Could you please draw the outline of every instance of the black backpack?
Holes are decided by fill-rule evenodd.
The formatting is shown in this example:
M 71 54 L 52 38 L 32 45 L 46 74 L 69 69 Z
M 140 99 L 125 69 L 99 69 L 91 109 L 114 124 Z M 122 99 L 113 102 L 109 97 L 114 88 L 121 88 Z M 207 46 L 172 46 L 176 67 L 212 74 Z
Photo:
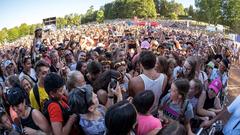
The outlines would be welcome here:
M 54 102 L 58 104 L 62 111 L 63 121 L 63 125 L 65 125 L 65 124 L 68 120 L 69 116 L 72 115 L 72 114 L 69 108 L 64 108 L 61 104 L 60 102 L 59 104 L 59 101 L 55 99 L 50 99 L 46 101 L 45 101 L 43 105 L 43 109 L 42 112 L 46 119 L 50 122 L 50 119 L 48 111 L 48 106 L 52 103 Z

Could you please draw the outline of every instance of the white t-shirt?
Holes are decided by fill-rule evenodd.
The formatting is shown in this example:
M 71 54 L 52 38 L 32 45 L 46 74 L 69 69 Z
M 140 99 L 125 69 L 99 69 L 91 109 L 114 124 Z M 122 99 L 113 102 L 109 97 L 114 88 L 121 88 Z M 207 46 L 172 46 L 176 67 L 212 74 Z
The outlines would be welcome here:
M 29 74 L 36 82 L 37 79 L 35 70 L 32 68 L 30 70 L 30 74 Z M 21 72 L 19 76 L 19 79 L 23 78 L 21 77 L 27 74 L 24 74 L 26 73 Z
M 236 130 L 237 128 L 240 132 L 240 124 L 239 122 L 238 126 L 237 123 L 240 121 L 240 95 L 227 107 L 228 112 L 232 114 L 226 125 L 224 127 L 223 131 L 224 135 L 232 135 L 236 133 L 236 132 L 233 133 L 233 129 L 234 127 L 236 128 L 234 129 Z M 237 127 L 235 127 L 235 125 L 236 126 L 237 125 Z

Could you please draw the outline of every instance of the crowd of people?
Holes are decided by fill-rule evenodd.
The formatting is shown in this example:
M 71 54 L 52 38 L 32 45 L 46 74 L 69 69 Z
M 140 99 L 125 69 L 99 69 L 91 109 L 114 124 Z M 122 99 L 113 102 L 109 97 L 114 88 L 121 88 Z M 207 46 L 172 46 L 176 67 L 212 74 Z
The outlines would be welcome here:
M 17 41 L 11 45 L 0 49 L 0 60 L 1 64 L 0 73 L 0 133 L 4 135 L 12 134 L 40 135 L 48 134 L 59 135 L 127 135 L 187 135 L 197 134 L 199 127 L 209 127 L 228 112 L 233 115 L 221 132 L 228 135 L 239 134 L 240 124 L 239 110 L 240 100 L 239 95 L 227 109 L 222 104 L 228 80 L 228 72 L 230 68 L 232 57 L 232 51 L 235 45 L 231 43 L 220 34 L 209 35 L 184 29 L 156 26 L 158 27 L 129 25 L 120 21 L 119 23 L 83 25 L 79 28 L 67 29 L 61 29 L 54 31 L 44 31 L 40 28 L 36 29 L 34 37 L 27 37 Z

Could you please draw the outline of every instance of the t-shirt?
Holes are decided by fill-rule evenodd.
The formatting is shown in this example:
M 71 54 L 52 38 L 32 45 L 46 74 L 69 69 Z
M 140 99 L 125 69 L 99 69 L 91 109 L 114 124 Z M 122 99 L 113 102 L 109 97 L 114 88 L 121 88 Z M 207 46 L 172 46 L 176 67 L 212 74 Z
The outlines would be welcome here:
M 198 78 L 202 83 L 203 85 L 207 79 L 208 81 L 208 76 L 207 75 L 204 71 L 200 71 Z
M 192 104 L 193 110 L 195 113 L 197 110 L 198 98 L 194 97 L 192 98 L 190 98 L 188 99 L 191 104 Z
M 41 108 L 43 108 L 43 104 L 45 100 L 46 101 L 48 99 L 48 95 L 43 87 L 38 87 L 39 92 L 40 102 Z M 33 109 L 38 109 L 39 110 L 40 109 L 37 102 L 33 92 L 33 90 L 32 88 L 29 94 L 29 97 L 31 105 L 31 107 L 35 108 Z
M 54 102 L 53 102 L 49 104 L 48 109 L 49 117 L 51 122 L 64 122 L 63 116 L 62 112 L 63 113 L 61 108 L 58 103 Z M 63 108 L 68 108 L 68 105 L 63 101 L 60 102 Z
M 190 119 L 194 118 L 193 108 L 190 102 L 189 104 L 189 101 L 185 101 L 185 102 L 183 106 L 184 108 L 182 109 L 180 105 L 178 104 L 174 104 L 176 103 L 171 102 L 170 95 L 170 93 L 168 94 L 162 98 L 160 106 L 163 108 L 163 112 L 166 117 L 171 119 L 179 121 L 180 114 L 181 114 L 183 110 L 185 112 L 183 112 L 186 120 L 190 120 Z
M 30 70 L 30 73 L 29 76 L 31 76 L 31 78 L 30 79 L 34 79 L 34 81 L 37 81 L 37 78 L 36 78 L 36 73 L 35 73 L 35 70 L 31 68 Z M 19 79 L 21 79 L 23 75 L 23 76 L 26 75 L 27 77 L 28 75 L 26 75 L 24 72 L 22 72 L 19 74 Z M 32 81 L 33 81 L 33 80 Z
M 80 115 L 80 119 L 79 123 L 83 129 L 86 135 L 103 135 L 105 133 L 105 129 L 106 130 L 104 121 L 105 119 L 104 120 L 105 114 L 105 108 L 103 106 L 99 105 L 97 109 L 98 109 L 98 110 L 101 114 L 101 116 L 96 120 L 90 120 L 86 119 Z
M 138 124 L 136 128 L 137 135 L 145 135 L 151 131 L 155 129 L 161 129 L 162 127 L 160 120 L 156 118 L 151 115 L 144 115 L 138 114 L 137 118 L 137 122 Z
M 239 105 L 240 107 L 240 94 L 227 108 L 228 112 L 232 114 L 226 125 L 224 127 L 223 131 L 224 135 L 235 135 L 240 134 L 240 109 Z M 235 126 L 235 131 L 233 131 L 233 129 Z

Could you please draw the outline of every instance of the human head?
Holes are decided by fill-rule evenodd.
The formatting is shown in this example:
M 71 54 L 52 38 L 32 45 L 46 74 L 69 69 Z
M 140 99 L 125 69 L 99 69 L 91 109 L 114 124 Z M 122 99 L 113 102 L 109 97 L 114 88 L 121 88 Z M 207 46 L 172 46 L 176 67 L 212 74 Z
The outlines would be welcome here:
M 69 94 L 68 99 L 68 103 L 72 111 L 72 112 L 80 114 L 87 114 L 85 113 L 93 112 L 97 107 L 99 103 L 96 95 L 93 91 L 93 88 L 89 85 L 85 85 L 82 87 L 77 87 L 72 90 Z
M 223 72 L 227 71 L 228 67 L 228 61 L 226 59 L 222 59 L 220 63 L 219 64 L 219 69 L 222 73 Z
M 50 55 L 51 63 L 54 65 L 56 65 L 59 61 L 60 60 L 59 55 L 57 50 L 52 50 L 50 51 Z
M 163 128 L 156 134 L 159 135 L 185 135 L 187 134 L 186 130 L 183 125 L 182 125 L 178 122 L 174 121 L 176 122 L 174 122 Z
M 61 76 L 56 73 L 52 73 L 54 72 L 47 74 L 44 80 L 44 88 L 49 97 L 49 98 L 53 98 L 60 99 L 62 96 L 64 92 L 64 84 L 65 84 L 64 80 Z
M 12 123 L 9 116 L 6 112 L 4 108 L 2 107 L 0 107 L 0 127 L 1 125 L 5 128 L 8 129 L 12 129 Z
M 13 75 L 14 74 L 14 70 L 15 70 L 13 62 L 10 60 L 6 60 L 4 63 L 4 67 L 7 74 L 9 75 Z
M 185 100 L 190 87 L 189 82 L 187 79 L 185 79 L 179 78 L 181 79 L 177 79 L 174 81 L 173 82 L 171 86 L 171 93 L 170 91 L 171 99 L 174 100 L 181 99 L 183 101 Z
M 80 51 L 78 57 L 78 61 L 85 62 L 86 62 L 87 58 L 86 56 L 86 52 L 84 51 Z
M 43 83 L 45 76 L 48 74 L 49 70 L 49 66 L 45 61 L 41 60 L 39 60 L 35 65 L 35 69 L 38 80 L 40 83 Z
M 109 60 L 103 60 L 101 61 L 103 73 L 105 71 L 107 71 L 111 69 L 111 64 L 113 63 Z
M 13 109 L 18 115 L 19 116 L 21 117 L 24 116 L 26 109 L 26 105 L 25 96 L 22 89 L 19 87 L 12 87 L 12 89 L 11 87 L 7 93 L 7 100 L 9 104 L 13 107 Z
M 17 75 L 11 75 L 7 77 L 6 81 L 6 85 L 9 87 L 19 87 L 20 85 L 20 81 Z
M 219 92 L 222 88 L 222 83 L 220 79 L 218 78 L 214 80 L 210 83 L 210 84 L 208 88 L 208 94 L 209 98 L 213 98 L 216 97 Z
M 141 44 L 141 49 L 146 49 L 146 50 L 150 49 L 151 45 L 148 41 L 143 41 Z
M 160 73 L 168 74 L 168 67 L 167 58 L 164 56 L 159 56 L 157 59 L 156 70 Z
M 105 115 L 105 123 L 107 131 L 106 135 L 127 135 L 135 126 L 137 117 L 137 113 L 135 108 L 132 104 L 125 100 L 123 101 L 121 101 L 111 106 L 108 109 Z
M 66 82 L 67 86 L 67 89 L 70 91 L 75 88 L 77 87 L 81 87 L 86 84 L 83 74 L 79 71 L 72 71 L 68 74 L 67 79 L 67 84 Z
M 115 70 L 111 70 L 103 72 L 98 78 L 97 78 L 93 84 L 94 92 L 96 92 L 100 89 L 103 89 L 107 91 L 108 86 L 111 81 L 112 78 L 120 82 L 122 81 L 123 77 L 121 73 Z
M 141 52 L 139 60 L 141 65 L 145 70 L 149 70 L 154 68 L 156 63 L 156 56 L 152 53 L 154 52 L 148 51 L 145 51 Z
M 95 61 L 93 61 L 87 64 L 87 72 L 88 70 L 89 78 L 92 80 L 90 81 L 95 81 L 101 72 L 102 66 L 99 62 Z
M 154 102 L 155 98 L 154 93 L 150 90 L 146 90 L 138 94 L 133 98 L 132 102 L 134 106 L 135 106 L 138 113 L 143 114 L 147 114 L 151 108 Z
M 67 63 L 70 63 L 74 61 L 74 57 L 72 52 L 69 50 L 65 50 L 64 55 L 65 59 Z
M 187 58 L 184 63 L 183 68 L 183 73 L 186 79 L 187 78 L 189 80 L 193 79 L 195 75 L 196 68 L 197 62 L 195 57 L 193 56 L 191 56 Z
M 28 76 L 24 75 L 20 78 L 20 84 L 23 89 L 24 89 L 28 94 L 33 87 L 34 85 L 34 81 L 33 83 L 32 81 Z
M 198 79 L 194 79 L 189 82 L 190 86 L 189 93 L 188 91 L 188 96 L 191 97 L 196 96 L 194 97 L 199 97 L 203 89 L 203 85 L 201 81 Z
M 123 74 L 125 74 L 127 71 L 127 63 L 124 61 L 116 61 L 114 64 L 114 69 L 122 73 Z
M 76 70 L 79 71 L 84 75 L 86 75 L 87 71 L 87 62 L 84 62 L 78 61 L 76 66 Z
M 31 67 L 32 69 L 31 56 L 27 55 L 28 56 L 24 56 L 22 63 L 23 61 L 23 67 L 25 71 L 30 71 Z

